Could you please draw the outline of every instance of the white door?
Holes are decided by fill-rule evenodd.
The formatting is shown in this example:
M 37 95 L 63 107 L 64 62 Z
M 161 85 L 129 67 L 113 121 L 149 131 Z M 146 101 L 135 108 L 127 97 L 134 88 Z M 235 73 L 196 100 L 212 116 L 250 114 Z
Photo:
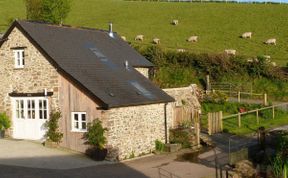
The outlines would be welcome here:
M 12 97 L 13 109 L 13 138 L 22 139 L 36 140 L 40 140 L 43 139 L 46 132 L 46 127 L 45 129 L 44 125 L 48 118 L 48 100 L 44 97 L 14 97 L 13 99 Z

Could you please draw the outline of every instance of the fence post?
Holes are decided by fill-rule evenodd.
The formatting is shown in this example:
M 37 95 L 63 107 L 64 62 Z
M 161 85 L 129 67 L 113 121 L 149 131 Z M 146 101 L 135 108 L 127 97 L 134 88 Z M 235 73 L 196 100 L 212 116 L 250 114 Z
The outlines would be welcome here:
M 263 102 L 264 106 L 267 106 L 268 105 L 267 100 L 267 94 L 265 92 L 264 95 Z
M 210 90 L 210 76 L 208 75 L 206 75 L 206 95 Z
M 238 91 L 238 101 L 240 104 L 241 100 L 241 93 L 242 92 Z
M 274 120 L 275 116 L 275 108 L 273 104 L 272 109 L 272 117 Z
M 221 111 L 219 111 L 219 120 L 220 130 L 222 133 L 223 129 L 223 112 Z
M 260 110 L 256 109 L 256 114 L 257 124 L 259 124 L 259 111 Z
M 238 126 L 240 129 L 241 125 L 241 113 L 238 113 Z
M 213 134 L 211 132 L 212 129 L 211 128 L 211 113 L 208 113 L 208 135 L 209 135 Z

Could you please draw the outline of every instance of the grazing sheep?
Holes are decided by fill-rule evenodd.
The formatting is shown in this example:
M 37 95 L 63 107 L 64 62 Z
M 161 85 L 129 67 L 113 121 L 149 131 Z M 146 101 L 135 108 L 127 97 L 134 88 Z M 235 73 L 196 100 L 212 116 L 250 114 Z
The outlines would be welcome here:
M 183 49 L 177 49 L 177 52 L 185 52 L 187 50 Z
M 226 49 L 224 50 L 227 55 L 234 55 L 232 56 L 236 55 L 236 50 L 232 49 Z
M 272 58 L 270 57 L 272 56 L 267 55 L 263 55 L 263 58 L 267 60 Z
M 178 20 L 173 20 L 172 23 L 172 25 L 178 25 L 179 20 L 178 22 Z
M 127 41 L 125 36 L 121 36 L 121 39 L 125 41 Z
M 251 59 L 247 59 L 248 64 L 249 63 L 251 63 L 255 60 Z
M 138 35 L 135 37 L 135 41 L 143 41 L 144 39 L 144 35 Z
M 244 38 L 252 38 L 252 32 L 246 32 L 242 34 L 241 37 Z
M 158 38 L 154 38 L 153 41 L 154 44 L 160 44 L 160 39 Z
M 269 39 L 264 43 L 266 44 L 270 45 L 268 44 L 275 45 L 276 45 L 276 39 L 274 38 L 270 39 Z
M 187 41 L 190 42 L 198 42 L 198 36 L 192 36 L 188 38 Z
M 275 67 L 276 66 L 277 66 L 276 62 L 271 62 L 271 65 Z

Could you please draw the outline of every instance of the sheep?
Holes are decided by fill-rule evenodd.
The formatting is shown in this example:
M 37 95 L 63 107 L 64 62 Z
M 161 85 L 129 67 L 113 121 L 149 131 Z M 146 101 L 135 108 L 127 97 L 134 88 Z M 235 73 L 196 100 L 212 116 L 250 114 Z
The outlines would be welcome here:
M 252 38 L 252 32 L 246 32 L 242 34 L 241 37 L 244 38 Z
M 263 55 L 262 57 L 267 60 L 271 59 L 271 56 L 267 55 Z
M 255 60 L 251 59 L 247 59 L 248 64 L 249 63 L 251 63 Z
M 178 20 L 172 20 L 172 23 L 171 24 L 176 26 L 176 24 L 177 26 L 179 21 Z
M 275 67 L 276 66 L 277 66 L 276 62 L 271 62 L 271 65 Z
M 183 49 L 177 49 L 177 52 L 185 52 L 187 50 Z
M 153 41 L 154 44 L 160 44 L 160 39 L 158 38 L 154 38 Z
M 187 41 L 190 42 L 198 42 L 198 36 L 192 36 L 188 38 Z
M 127 41 L 125 36 L 121 36 L 121 39 L 125 41 Z
M 226 49 L 224 50 L 227 55 L 234 55 L 232 56 L 236 55 L 236 50 L 232 49 Z
M 144 35 L 138 35 L 135 37 L 135 41 L 139 40 L 137 41 L 143 41 L 144 39 Z
M 265 41 L 265 44 L 270 45 L 268 44 L 275 45 L 276 45 L 276 39 L 274 38 L 270 38 L 272 39 L 267 39 L 269 40 Z

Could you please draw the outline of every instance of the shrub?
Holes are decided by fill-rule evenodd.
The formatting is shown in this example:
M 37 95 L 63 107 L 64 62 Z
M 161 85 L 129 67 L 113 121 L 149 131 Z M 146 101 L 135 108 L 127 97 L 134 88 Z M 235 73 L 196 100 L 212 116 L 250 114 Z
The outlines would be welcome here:
M 11 126 L 11 122 L 9 118 L 6 114 L 7 113 L 0 113 L 0 130 L 4 130 L 10 128 Z
M 106 128 L 103 128 L 102 123 L 100 120 L 96 119 L 91 122 L 93 123 L 88 123 L 87 131 L 84 135 L 84 137 L 87 141 L 86 140 L 86 144 L 88 144 L 96 148 L 100 149 L 104 149 L 107 141 L 105 135 L 104 135 L 107 130 Z
M 155 147 L 156 151 L 163 152 L 165 149 L 165 144 L 159 140 L 157 139 L 155 142 Z
M 59 120 L 61 117 L 61 112 L 57 111 L 56 112 L 52 111 L 50 114 L 50 118 L 46 123 L 45 125 L 48 129 L 45 136 L 47 139 L 48 140 L 53 142 L 60 143 L 63 136 L 63 132 L 62 134 L 59 130 Z
M 192 136 L 190 131 L 189 133 L 189 129 L 170 129 L 170 143 L 178 143 L 182 145 L 182 148 L 190 148 L 191 146 L 191 138 Z

